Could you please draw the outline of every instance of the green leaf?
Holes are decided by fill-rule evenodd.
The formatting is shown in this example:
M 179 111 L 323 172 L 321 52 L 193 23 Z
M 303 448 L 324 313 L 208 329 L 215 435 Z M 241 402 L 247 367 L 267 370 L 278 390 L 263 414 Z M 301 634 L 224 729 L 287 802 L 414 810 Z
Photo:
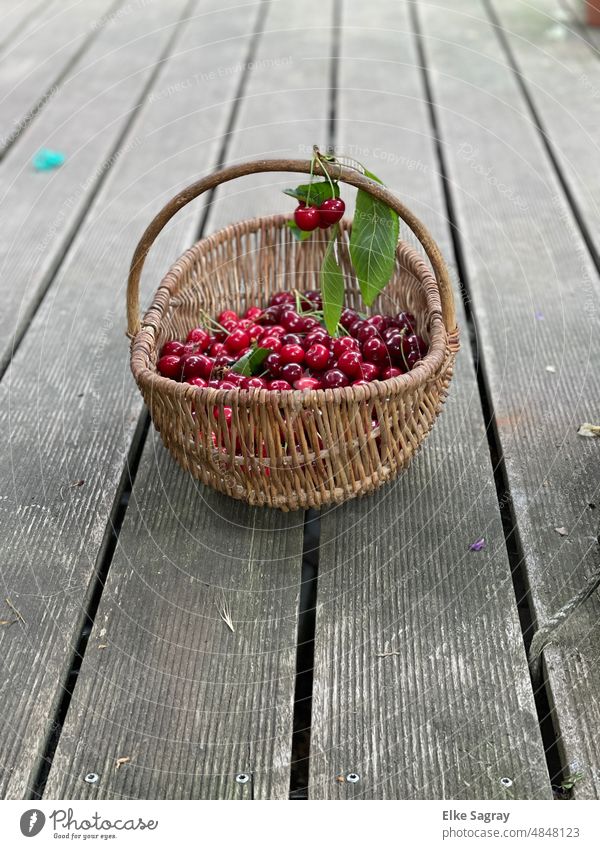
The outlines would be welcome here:
M 245 376 L 252 376 L 259 372 L 263 362 L 271 351 L 269 349 L 257 347 L 243 356 L 231 367 L 231 371 L 236 372 Z
M 286 220 L 286 225 L 291 231 L 293 235 L 297 240 L 302 242 L 308 239 L 312 235 L 312 231 L 304 231 L 300 229 L 297 225 L 294 220 Z
M 356 272 L 364 302 L 367 306 L 371 305 L 390 280 L 395 266 L 395 257 L 399 231 L 398 215 L 384 203 L 374 198 L 365 191 L 358 190 L 349 248 L 353 265 Z M 377 182 L 382 183 L 373 173 L 365 171 L 366 175 Z
M 335 245 L 339 229 L 337 223 L 333 229 L 326 251 L 321 268 L 320 282 L 323 304 L 323 315 L 326 328 L 330 335 L 335 335 L 343 308 L 344 296 L 344 278 L 343 273 L 337 262 L 335 255 Z
M 310 204 L 318 206 L 325 200 L 334 197 L 339 197 L 339 185 L 335 182 L 333 183 L 334 189 L 333 193 L 328 180 L 313 182 L 312 186 L 309 184 L 300 185 L 294 189 L 285 189 L 284 193 L 301 201 L 306 202 L 309 192 L 310 185 Z

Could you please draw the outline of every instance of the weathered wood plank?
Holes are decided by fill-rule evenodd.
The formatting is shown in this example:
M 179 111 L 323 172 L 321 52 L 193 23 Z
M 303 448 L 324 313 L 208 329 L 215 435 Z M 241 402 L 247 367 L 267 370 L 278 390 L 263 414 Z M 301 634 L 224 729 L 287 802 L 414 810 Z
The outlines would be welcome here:
M 0 374 L 4 368 L 55 272 L 100 183 L 118 159 L 126 155 L 133 157 L 144 139 L 130 135 L 126 148 L 120 145 L 122 135 L 134 117 L 162 53 L 168 44 L 176 19 L 154 2 L 144 8 L 144 14 L 125 14 L 108 20 L 87 52 L 74 66 L 46 107 L 0 165 L 0 176 L 4 186 L 2 204 L 11 213 L 4 216 L 0 246 L 0 295 L 3 305 L 0 321 Z M 64 150 L 69 154 L 66 163 L 53 175 L 36 173 L 30 166 L 31 157 L 43 146 Z
M 597 276 L 511 70 L 507 66 L 496 34 L 479 3 L 457 0 L 442 11 L 420 4 L 439 124 L 448 164 L 473 300 L 493 403 L 538 626 L 542 626 L 579 588 L 598 565 L 597 510 L 599 478 L 596 443 L 576 435 L 580 422 L 596 420 L 600 390 L 596 348 L 599 326 L 599 285 Z M 544 653 L 560 742 L 567 770 L 584 772 L 574 792 L 581 799 L 600 796 L 600 748 L 598 742 L 600 672 L 597 662 L 600 646 L 596 624 L 600 610 L 598 598 L 591 598 L 553 640 Z M 569 535 L 563 538 L 555 528 L 566 527 Z
M 501 24 L 502 34 L 519 68 L 522 80 L 548 139 L 562 176 L 586 225 L 598 256 L 600 256 L 600 238 L 597 225 L 599 215 L 600 179 L 597 144 L 600 133 L 600 78 L 597 52 L 566 24 L 561 22 L 563 8 L 559 0 L 534 0 L 526 5 L 518 0 L 506 2 L 485 3 L 483 8 L 492 11 L 494 23 Z
M 405 475 L 373 496 L 323 513 L 321 524 L 311 755 L 310 798 L 549 798 L 550 787 L 521 634 L 482 415 L 466 334 L 446 408 L 421 453 Z M 391 5 L 381 0 L 367 7 L 345 5 L 342 30 L 339 109 L 336 117 L 340 150 L 363 160 L 425 219 L 447 254 L 451 254 L 444 201 L 407 3 Z M 482 535 L 488 540 L 485 552 L 468 552 L 469 543 Z M 343 780 L 351 772 L 361 776 L 357 784 Z M 512 786 L 505 789 L 500 779 L 511 778 Z M 464 324 L 462 305 L 458 304 L 460 321 Z
M 83 4 L 78 3 L 67 6 L 57 4 L 46 17 L 44 26 L 31 29 L 24 40 L 0 63 L 0 126 L 4 129 L 0 141 L 0 156 L 14 140 L 31 122 L 71 62 L 88 46 L 103 24 L 104 18 L 116 5 L 114 0 L 88 0 Z
M 250 5 L 232 15 L 227 7 L 215 11 L 198 2 L 197 11 L 172 46 L 173 59 L 160 71 L 153 90 L 122 145 L 140 137 L 144 142 L 116 162 L 72 246 L 49 297 L 45 299 L 0 386 L 0 536 L 4 540 L 3 593 L 21 610 L 26 623 L 0 632 L 2 655 L 0 686 L 3 708 L 0 730 L 0 795 L 17 798 L 29 793 L 46 735 L 50 732 L 84 614 L 97 561 L 103 550 L 107 525 L 142 404 L 130 377 L 124 327 L 124 286 L 132 249 L 153 211 L 202 168 L 213 169 L 228 116 L 226 107 L 235 93 L 239 71 L 195 88 L 204 106 L 191 117 L 188 101 L 160 94 L 182 80 L 238 60 L 244 51 L 256 9 Z M 193 238 L 199 215 L 197 207 L 161 236 L 146 276 L 146 295 L 168 263 Z M 185 0 L 161 6 L 165 31 L 189 8 Z M 227 22 L 229 38 L 223 42 L 222 31 Z M 189 143 L 192 119 L 194 143 Z
M 286 514 L 250 509 L 210 492 L 179 471 L 155 437 L 144 448 L 132 503 L 126 518 L 90 642 L 45 794 L 52 797 L 218 798 L 233 798 L 241 792 L 234 775 L 242 771 L 252 774 L 252 787 L 242 785 L 245 797 L 287 799 L 289 791 L 298 608 L 303 540 L 303 513 Z M 327 107 L 327 81 L 330 50 L 328 30 L 306 31 L 304 21 L 331 15 L 331 4 L 313 1 L 299 9 L 276 3 L 269 11 L 232 132 L 227 162 L 268 153 L 274 138 L 284 150 L 293 150 L 296 114 L 305 114 L 303 128 L 313 136 L 323 131 Z M 219 191 L 207 223 L 208 232 L 234 219 L 286 208 L 286 200 L 274 188 L 244 181 Z M 286 74 L 273 91 L 273 61 L 288 56 L 293 66 L 307 55 L 316 56 L 307 75 Z M 237 629 L 231 634 L 215 610 L 223 588 Z M 90 762 L 104 779 L 92 788 L 80 780 Z M 113 765 L 120 752 L 133 752 L 131 764 L 115 774 Z M 181 93 L 182 114 L 190 107 L 190 93 Z M 108 642 L 108 648 L 99 652 L 96 645 Z

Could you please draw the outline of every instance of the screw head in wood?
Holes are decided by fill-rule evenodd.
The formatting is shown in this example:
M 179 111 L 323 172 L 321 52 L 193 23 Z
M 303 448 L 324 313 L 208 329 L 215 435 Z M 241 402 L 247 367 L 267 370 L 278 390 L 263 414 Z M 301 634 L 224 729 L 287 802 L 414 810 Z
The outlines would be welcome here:
M 353 772 L 349 773 L 348 773 L 346 777 L 346 781 L 350 783 L 357 783 L 360 781 L 360 777 L 357 773 Z
M 240 773 L 236 775 L 235 779 L 238 784 L 245 784 L 249 782 L 250 778 L 249 774 L 245 773 Z
M 95 773 L 91 772 L 87 774 L 86 774 L 84 778 L 85 783 L 93 784 L 97 783 L 99 780 L 99 775 Z
M 500 779 L 500 783 L 505 787 L 507 788 L 512 786 L 513 785 L 513 781 L 509 778 L 508 777 L 504 777 Z

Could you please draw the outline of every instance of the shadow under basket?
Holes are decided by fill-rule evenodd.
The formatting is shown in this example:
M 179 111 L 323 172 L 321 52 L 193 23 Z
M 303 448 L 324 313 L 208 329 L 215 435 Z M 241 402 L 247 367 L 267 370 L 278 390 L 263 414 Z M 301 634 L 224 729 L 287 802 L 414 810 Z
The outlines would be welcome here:
M 184 340 L 188 332 L 199 324 L 202 311 L 214 317 L 225 308 L 241 312 L 251 305 L 265 306 L 275 291 L 319 289 L 319 273 L 328 238 L 328 231 L 316 231 L 305 243 L 296 241 L 281 215 L 234 223 L 197 243 L 179 258 L 164 277 L 148 312 L 139 320 L 139 282 L 143 262 L 156 236 L 175 212 L 199 194 L 236 177 L 261 171 L 309 172 L 310 161 L 264 160 L 227 168 L 191 185 L 165 206 L 146 231 L 133 257 L 128 290 L 128 317 L 132 371 L 161 438 L 180 466 L 209 487 L 250 504 L 292 510 L 341 502 L 373 491 L 404 469 L 429 432 L 443 404 L 452 375 L 458 343 L 451 286 L 444 261 L 424 226 L 390 192 L 353 169 L 335 165 L 331 169 L 332 176 L 366 191 L 387 203 L 407 222 L 423 246 L 431 265 L 407 243 L 398 243 L 394 275 L 376 305 L 376 310 L 388 314 L 406 310 L 416 316 L 417 331 L 428 344 L 428 353 L 409 373 L 383 381 L 337 389 L 277 391 L 199 388 L 161 376 L 155 368 L 160 349 L 168 339 Z M 348 250 L 350 224 L 341 222 L 338 258 L 345 277 L 346 305 L 364 311 Z M 226 421 L 225 408 L 231 408 L 231 422 Z

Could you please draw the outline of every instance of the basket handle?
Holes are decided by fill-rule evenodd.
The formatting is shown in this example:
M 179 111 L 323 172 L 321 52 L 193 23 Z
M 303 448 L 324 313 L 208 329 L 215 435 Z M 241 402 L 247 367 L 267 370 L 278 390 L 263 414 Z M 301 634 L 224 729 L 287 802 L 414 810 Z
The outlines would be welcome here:
M 139 305 L 139 287 L 142 269 L 149 250 L 159 234 L 171 218 L 183 207 L 200 195 L 236 178 L 252 174 L 270 172 L 285 172 L 310 173 L 311 164 L 309 160 L 265 159 L 238 164 L 220 170 L 189 185 L 168 202 L 155 217 L 144 232 L 136 248 L 131 262 L 127 290 L 127 303 L 128 337 L 133 338 L 141 328 Z M 365 191 L 394 210 L 409 227 L 418 239 L 430 261 L 439 287 L 443 320 L 451 348 L 458 349 L 458 333 L 452 287 L 447 267 L 438 246 L 425 226 L 415 215 L 384 186 L 372 180 L 356 170 L 338 163 L 330 163 L 327 168 L 331 177 Z M 318 162 L 314 164 L 314 175 L 327 176 Z

